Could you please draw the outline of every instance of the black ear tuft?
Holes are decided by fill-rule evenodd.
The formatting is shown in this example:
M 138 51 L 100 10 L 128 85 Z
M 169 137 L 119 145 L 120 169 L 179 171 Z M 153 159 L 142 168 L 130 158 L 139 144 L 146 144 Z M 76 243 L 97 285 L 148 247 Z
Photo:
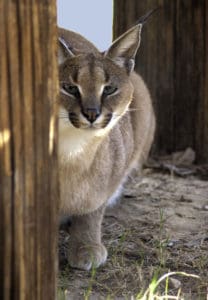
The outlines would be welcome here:
M 141 17 L 137 20 L 136 24 L 140 24 L 144 25 L 152 14 L 153 14 L 160 9 L 161 9 L 161 6 L 160 6 L 156 7 L 157 8 L 151 10 L 147 13 Z
M 125 33 L 115 40 L 111 46 L 104 54 L 105 56 L 110 58 L 111 59 L 118 65 L 122 67 L 126 68 L 127 72 L 131 73 L 134 68 L 135 61 L 135 57 L 140 44 L 141 38 L 141 32 L 143 24 L 145 24 L 149 17 L 160 8 L 160 6 L 150 11 L 146 14 L 144 16 L 140 17 L 135 26 L 130 29 Z

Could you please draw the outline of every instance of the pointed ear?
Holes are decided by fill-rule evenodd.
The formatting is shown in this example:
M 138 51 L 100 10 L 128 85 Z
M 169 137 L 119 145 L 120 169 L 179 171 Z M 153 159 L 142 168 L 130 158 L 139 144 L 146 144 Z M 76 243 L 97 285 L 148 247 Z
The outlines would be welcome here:
M 61 37 L 59 37 L 58 54 L 58 62 L 59 66 L 61 64 L 67 59 L 71 57 L 74 57 L 75 55 L 67 44 L 65 40 Z
M 142 24 L 137 24 L 137 25 L 128 30 L 128 31 L 115 40 L 109 49 L 105 52 L 105 56 L 110 58 L 112 60 L 118 65 L 122 67 L 125 67 L 128 73 L 132 72 L 134 68 L 135 61 L 135 57 L 140 44 Z

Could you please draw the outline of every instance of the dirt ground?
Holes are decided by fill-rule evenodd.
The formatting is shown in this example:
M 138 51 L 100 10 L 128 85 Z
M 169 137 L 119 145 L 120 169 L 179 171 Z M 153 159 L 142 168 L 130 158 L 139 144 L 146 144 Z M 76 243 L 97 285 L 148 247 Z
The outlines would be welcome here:
M 89 272 L 71 269 L 66 263 L 61 265 L 59 280 L 59 290 L 65 290 L 65 299 L 136 299 L 139 293 L 147 289 L 154 275 L 158 278 L 169 271 L 180 271 L 198 275 L 200 279 L 176 275 L 169 280 L 168 287 L 168 295 L 177 295 L 179 289 L 182 295 L 178 299 L 194 300 L 201 299 L 207 299 L 208 287 L 208 167 L 178 167 L 162 163 L 153 163 L 145 168 L 142 176 L 136 175 L 129 181 L 124 190 L 123 195 L 115 206 L 107 209 L 103 224 L 103 241 L 108 250 L 108 258 L 107 263 L 96 270 Z M 60 246 L 62 259 L 67 249 L 67 242 L 69 238 L 66 233 L 60 232 Z M 158 287 L 158 294 L 163 295 L 165 288 L 165 282 Z

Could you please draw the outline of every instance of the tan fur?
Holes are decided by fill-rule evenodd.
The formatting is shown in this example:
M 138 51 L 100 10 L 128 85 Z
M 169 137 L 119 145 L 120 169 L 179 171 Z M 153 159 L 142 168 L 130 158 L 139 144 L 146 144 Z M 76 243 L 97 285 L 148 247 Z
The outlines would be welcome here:
M 110 199 L 115 197 L 121 189 L 122 184 L 133 169 L 143 163 L 147 156 L 152 143 L 155 127 L 155 120 L 150 97 L 148 90 L 141 77 L 125 68 L 124 63 L 120 57 L 124 52 L 128 59 L 132 55 L 132 51 L 136 52 L 138 48 L 141 28 L 137 27 L 129 32 L 122 42 L 122 47 L 115 44 L 104 54 L 100 53 L 95 46 L 76 33 L 60 29 L 59 35 L 66 43 L 72 53 L 68 55 L 66 50 L 60 49 L 60 82 L 68 82 L 79 87 L 82 106 L 90 107 L 102 107 L 102 113 L 91 125 L 81 111 L 79 101 L 68 95 L 62 90 L 60 95 L 59 144 L 61 194 L 61 213 L 72 215 L 71 237 L 72 245 L 69 251 L 69 261 L 72 266 L 90 270 L 93 262 L 97 267 L 105 261 L 107 254 L 105 248 L 101 243 L 101 231 L 100 227 L 105 206 Z M 106 71 L 112 76 L 116 76 L 119 86 L 118 91 L 101 102 L 101 97 L 104 87 L 107 83 L 105 76 Z M 77 114 L 76 127 L 68 120 L 68 114 L 71 110 Z M 113 113 L 112 118 L 105 127 L 104 123 L 109 113 Z M 76 83 L 72 75 L 75 70 L 79 71 Z M 131 50 L 134 45 L 135 49 Z

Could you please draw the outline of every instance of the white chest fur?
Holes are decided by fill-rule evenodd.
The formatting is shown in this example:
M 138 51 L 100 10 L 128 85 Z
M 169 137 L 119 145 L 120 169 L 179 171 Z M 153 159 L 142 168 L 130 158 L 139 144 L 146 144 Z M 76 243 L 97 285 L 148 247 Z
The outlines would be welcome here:
M 85 150 L 86 146 L 90 143 L 93 138 L 93 134 L 91 131 L 74 128 L 70 123 L 71 122 L 67 122 L 64 120 L 60 120 L 59 123 L 59 153 L 61 156 L 70 157 L 75 157 L 79 155 Z

